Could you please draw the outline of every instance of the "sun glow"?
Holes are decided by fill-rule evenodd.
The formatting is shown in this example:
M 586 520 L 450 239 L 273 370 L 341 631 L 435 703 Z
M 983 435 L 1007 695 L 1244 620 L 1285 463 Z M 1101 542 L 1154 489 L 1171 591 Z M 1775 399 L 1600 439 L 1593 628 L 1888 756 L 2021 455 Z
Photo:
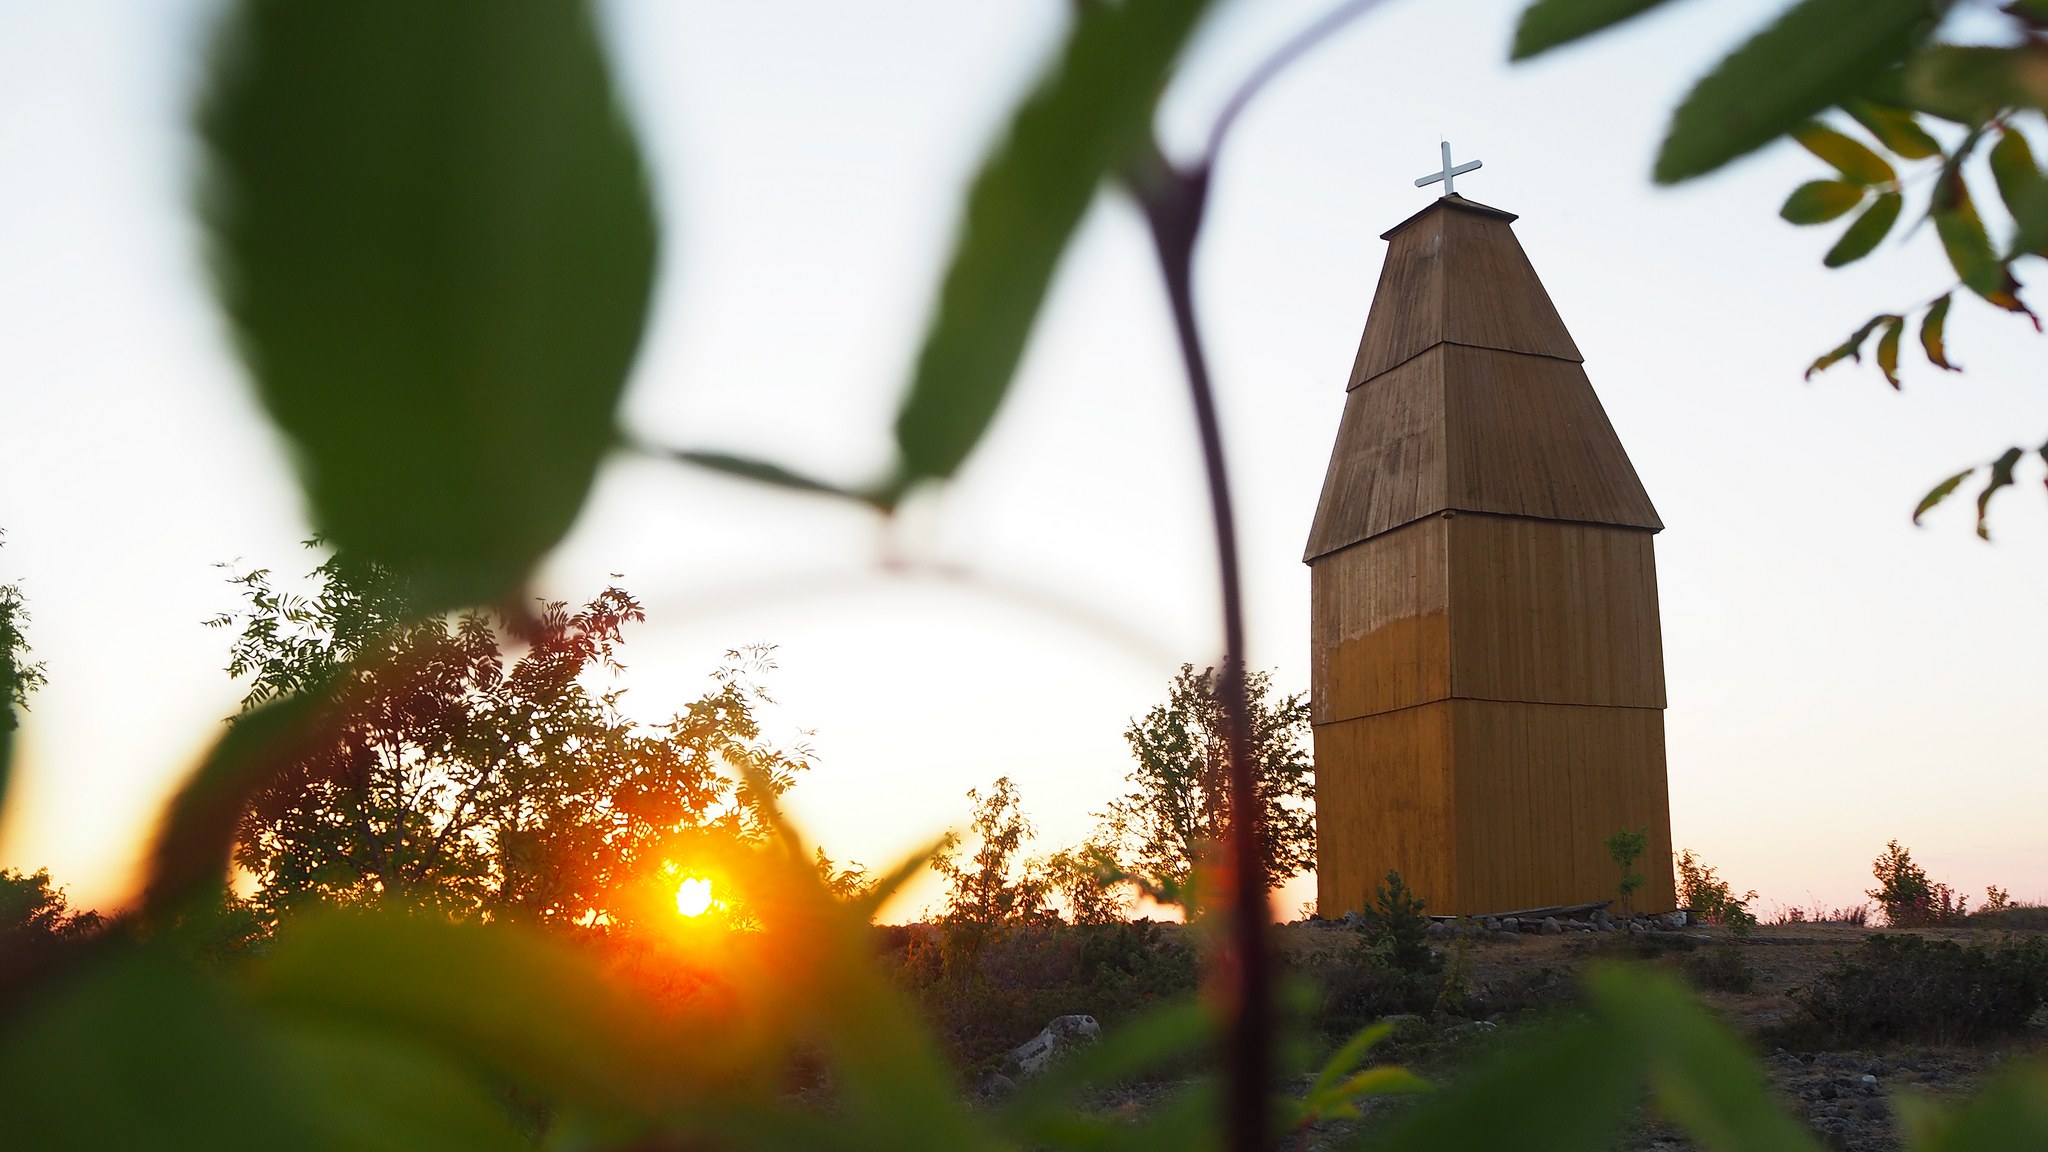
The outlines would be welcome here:
M 708 911 L 713 905 L 713 888 L 710 878 L 692 877 L 683 880 L 676 892 L 676 907 L 679 914 L 688 917 L 697 917 Z

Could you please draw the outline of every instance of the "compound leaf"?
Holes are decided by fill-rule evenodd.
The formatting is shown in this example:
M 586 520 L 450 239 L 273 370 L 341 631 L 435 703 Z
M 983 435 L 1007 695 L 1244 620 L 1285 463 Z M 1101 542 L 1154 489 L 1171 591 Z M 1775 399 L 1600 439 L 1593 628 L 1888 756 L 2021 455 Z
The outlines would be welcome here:
M 1674 114 L 1653 171 L 1657 183 L 1673 183 L 1708 173 L 1762 146 L 1833 105 L 1856 95 L 1882 71 L 1906 57 L 1931 31 L 1939 12 L 1931 0 L 1803 0 L 1727 57 L 1693 88 Z
M 1842 344 L 1819 357 L 1805 372 L 1805 379 L 1810 380 L 1813 375 L 1828 368 L 1845 359 L 1853 359 L 1860 363 L 1862 346 L 1872 332 L 1898 317 L 1888 314 L 1881 314 L 1872 318 L 1858 329 Z
M 334 545 L 402 573 L 426 612 L 493 600 L 513 592 L 574 521 L 614 435 L 614 416 L 645 322 L 656 258 L 656 225 L 641 157 L 616 99 L 588 5 L 577 1 L 243 0 L 224 22 L 198 118 L 204 158 L 201 203 L 218 290 L 263 405 L 290 443 L 317 531 Z

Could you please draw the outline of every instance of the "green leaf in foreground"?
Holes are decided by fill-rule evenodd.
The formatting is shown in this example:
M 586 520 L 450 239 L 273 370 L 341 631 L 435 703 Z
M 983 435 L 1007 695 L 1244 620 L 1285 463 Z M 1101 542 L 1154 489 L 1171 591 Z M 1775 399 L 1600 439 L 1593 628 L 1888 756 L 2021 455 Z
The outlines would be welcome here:
M 282 1148 L 339 1152 L 339 1146 L 289 1098 L 276 1056 L 255 1020 L 218 986 L 174 959 L 123 944 L 40 991 L 0 1032 L 0 1115 L 5 1117 L 7 1147 L 52 1152 L 97 1152 L 111 1148 L 160 1149 L 169 1152 L 262 1152 Z
M 1911 110 L 1876 103 L 1866 100 L 1851 100 L 1843 105 L 1844 109 L 1889 150 L 1902 158 L 1911 160 L 1931 158 L 1943 154 L 1939 142 L 1922 128 Z
M 1924 515 L 1952 495 L 1961 483 L 1975 472 L 1977 468 L 1973 467 L 1956 473 L 1933 487 L 1925 494 L 1912 513 L 1912 524 L 1919 525 Z
M 1920 331 L 1920 340 L 1927 359 L 1934 366 L 1951 371 L 1962 370 L 1947 359 L 1945 349 L 1945 322 L 1952 302 L 1952 294 L 1945 294 L 1929 307 L 1923 319 Z
M 1989 153 L 1989 162 L 2002 199 L 2016 222 L 2017 230 L 2011 247 L 2014 253 L 2032 252 L 2038 255 L 2048 250 L 2048 178 L 2044 178 L 2025 136 L 2015 129 L 2005 128 Z
M 204 158 L 201 206 L 220 295 L 264 407 L 290 441 L 318 532 L 335 545 L 403 573 L 429 611 L 495 599 L 513 591 L 572 524 L 613 436 L 614 412 L 641 336 L 655 263 L 656 227 L 643 163 L 616 99 L 588 6 L 575 0 L 438 0 L 243 0 L 225 20 L 199 116 Z
M 873 498 L 869 495 L 803 474 L 771 462 L 720 452 L 701 450 L 677 450 L 667 454 L 678 460 L 707 470 L 790 490 L 833 496 L 865 502 Z
M 1897 192 L 1889 192 L 1881 195 L 1855 220 L 1823 258 L 1824 265 L 1831 268 L 1844 266 L 1868 255 L 1886 236 L 1898 218 L 1903 205 L 1903 198 Z
M 1661 5 L 1666 0 L 1535 0 L 1523 12 L 1518 23 L 1511 53 L 1511 60 L 1523 60 L 1621 23 Z
M 1987 300 L 2007 291 L 2007 271 L 1993 250 L 1983 222 L 1959 173 L 1955 173 L 1947 180 L 1948 193 L 1937 202 L 1932 214 L 1936 229 L 1952 267 L 1963 284 Z
M 1741 1042 L 1702 1008 L 1682 986 L 1669 978 L 1634 969 L 1612 967 L 1593 973 L 1587 984 L 1595 1006 L 1647 1059 L 1652 1084 L 1661 1109 L 1711 1152 L 1819 1152 L 1811 1132 L 1780 1109 L 1754 1059 Z
M 969 192 L 961 229 L 895 430 L 902 471 L 895 487 L 951 476 L 982 437 L 1006 394 L 1060 256 L 1105 176 L 1118 170 L 1145 145 L 1155 100 L 1177 56 L 1209 3 L 1205 0 L 1130 0 L 1126 3 L 1076 5 L 1073 29 L 1049 71 L 1012 117 L 1005 138 L 986 159 Z
M 1547 1033 L 1534 1033 L 1477 1068 L 1464 1071 L 1446 1088 L 1422 1100 L 1372 1146 L 1385 1152 L 1497 1152 L 1503 1145 L 1503 1118 L 1512 1118 L 1513 1146 L 1522 1152 L 1570 1152 L 1609 1147 L 1643 1097 L 1645 1068 L 1638 1054 L 1603 1020 L 1579 1020 Z
M 1916 1152 L 2021 1152 L 2048 1147 L 2048 1066 L 2036 1061 L 2015 1067 L 1998 1077 L 1984 1091 L 1963 1105 L 1940 1115 L 1938 1122 L 1922 1123 L 1930 1138 L 1914 1145 Z
M 316 693 L 276 700 L 237 718 L 170 802 L 153 846 L 143 903 L 145 912 L 159 918 L 175 916 L 189 900 L 215 896 L 226 884 L 236 825 L 250 797 L 267 782 L 305 758 L 311 740 L 316 738 L 327 698 Z
M 1834 167 L 1848 180 L 1865 185 L 1892 183 L 1897 179 L 1896 172 L 1888 162 L 1864 144 L 1817 121 L 1810 121 L 1792 130 L 1791 135 L 1813 155 Z
M 1707 173 L 1762 146 L 1824 110 L 1852 96 L 1887 67 L 1904 58 L 1932 30 L 1940 6 L 1930 0 L 1803 0 L 1726 58 L 1694 87 L 1675 112 L 1653 171 L 1657 183 L 1674 183 Z
M 1818 180 L 1802 184 L 1790 194 L 1781 209 L 1780 217 L 1795 225 L 1811 225 L 1837 219 L 1863 202 L 1866 192 L 1862 185 L 1840 180 Z

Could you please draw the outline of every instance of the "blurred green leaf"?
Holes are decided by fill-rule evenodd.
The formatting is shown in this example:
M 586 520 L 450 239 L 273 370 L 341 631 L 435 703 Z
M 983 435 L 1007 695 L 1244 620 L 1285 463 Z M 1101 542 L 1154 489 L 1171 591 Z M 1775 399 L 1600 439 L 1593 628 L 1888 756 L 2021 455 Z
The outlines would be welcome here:
M 1821 180 L 1804 183 L 1792 192 L 1781 209 L 1781 217 L 1792 224 L 1811 225 L 1835 219 L 1845 214 L 1863 201 L 1867 191 L 1862 185 L 1838 180 Z
M 578 1 L 245 0 L 231 11 L 218 42 L 198 121 L 205 148 L 201 202 L 219 291 L 264 406 L 291 442 L 318 532 L 338 547 L 399 571 L 419 593 L 423 612 L 493 600 L 513 592 L 574 521 L 613 435 L 615 411 L 642 332 L 655 264 L 656 227 L 641 158 L 615 98 L 588 6 Z
M 1779 1108 L 1753 1055 L 1675 980 L 1642 969 L 1615 967 L 1600 969 L 1589 976 L 1588 990 L 1596 1007 L 1648 1058 L 1651 1080 L 1662 1110 L 1711 1152 L 1819 1152 L 1810 1131 Z
M 2044 178 L 2025 136 L 2015 129 L 2008 127 L 2001 131 L 2000 138 L 1990 151 L 1989 162 L 2002 199 L 2015 220 L 2017 230 L 2010 249 L 2015 253 L 2048 254 L 2048 178 Z
M 1902 197 L 1895 191 L 1880 195 L 1849 227 L 1824 257 L 1823 262 L 1826 267 L 1840 267 L 1864 258 L 1884 239 L 1899 216 L 1903 203 Z
M 310 1109 L 331 1142 L 345 1148 L 389 1152 L 522 1152 L 533 1146 L 509 1124 L 506 1109 L 476 1081 L 410 1047 L 376 1037 L 330 1028 L 288 1028 L 277 1031 L 281 1067 L 289 1070 L 313 1099 Z
M 272 1152 L 283 1147 L 321 1152 L 342 1147 L 311 1118 L 280 1064 L 284 1053 L 268 1041 L 255 1018 L 214 982 L 167 956 L 122 944 L 40 990 L 37 997 L 14 1011 L 0 1035 L 0 1113 L 8 1147 L 48 1152 L 103 1152 L 108 1149 L 149 1149 L 170 1152 Z
M 1014 115 L 1004 139 L 986 159 L 968 195 L 964 220 L 896 427 L 902 473 L 893 489 L 953 475 L 986 431 L 1006 394 L 1060 256 L 1105 176 L 1119 170 L 1146 145 L 1154 103 L 1174 62 L 1209 0 L 1128 0 L 1124 3 L 1075 5 L 1074 24 L 1057 59 Z
M 1386 1021 L 1380 1021 L 1357 1032 L 1327 1060 L 1312 1083 L 1308 1094 L 1310 1098 L 1334 1086 L 1361 1063 L 1374 1047 L 1393 1034 L 1396 1024 Z
M 160 920 L 176 915 L 190 900 L 215 898 L 226 885 L 236 826 L 250 797 L 271 779 L 304 757 L 317 736 L 329 698 L 318 693 L 272 701 L 236 718 L 169 803 L 153 845 L 143 901 L 145 913 Z
M 1894 183 L 1898 177 L 1891 165 L 1875 152 L 1860 142 L 1817 121 L 1810 121 L 1792 130 L 1791 135 L 1813 155 L 1836 168 L 1848 180 L 1864 185 Z
M 1961 371 L 1947 359 L 1945 348 L 1945 323 L 1952 299 L 1952 294 L 1945 294 L 1931 305 L 1923 318 L 1920 333 L 1920 340 L 1927 359 L 1933 365 L 1949 371 Z
M 1523 12 L 1518 23 L 1511 53 L 1511 60 L 1523 60 L 1613 26 L 1657 7 L 1666 0 L 1535 0 Z
M 1967 1103 L 1951 1110 L 1932 1123 L 1923 1117 L 1920 1126 L 1929 1138 L 1914 1143 L 1915 1152 L 2037 1152 L 2048 1145 L 2048 1066 L 2037 1060 L 2008 1070 Z
M 250 976 L 257 1001 L 284 1019 L 370 1031 L 426 1049 L 485 1073 L 570 1100 L 654 1113 L 673 1100 L 700 1098 L 729 1083 L 751 1054 L 743 1036 L 721 1035 L 715 1045 L 689 1033 L 689 1019 L 661 1011 L 622 992 L 595 962 L 554 939 L 508 925 L 456 924 L 427 915 L 386 913 L 304 915 L 287 924 Z
M 1941 5 L 1933 0 L 1803 0 L 1718 64 L 1710 74 L 1698 82 L 1674 114 L 1653 173 L 1658 183 L 1673 183 L 1707 173 L 1766 144 L 1797 125 L 1858 92 L 1884 68 L 1904 58 L 1931 30 Z
M 1904 324 L 1903 318 L 1894 317 L 1884 325 L 1876 348 L 1875 359 L 1888 383 L 1896 390 L 1901 388 L 1898 372 L 1901 336 Z
M 1899 318 L 1889 314 L 1881 314 L 1872 318 L 1857 330 L 1843 343 L 1817 359 L 1805 372 L 1805 379 L 1810 380 L 1813 375 L 1828 368 L 1845 359 L 1854 359 L 1860 363 L 1862 345 L 1872 332 L 1888 322 Z
M 677 450 L 664 453 L 679 461 L 723 474 L 792 490 L 844 498 L 863 503 L 874 503 L 872 495 L 813 478 L 770 462 L 720 452 L 696 450 Z
M 1464 1149 L 1497 1152 L 1504 1145 L 1503 1118 L 1512 1117 L 1512 1145 L 1522 1152 L 1574 1152 L 1610 1146 L 1643 1097 L 1646 1070 L 1636 1051 L 1605 1021 L 1580 1019 L 1544 1033 L 1534 1033 L 1477 1067 L 1463 1072 L 1445 1088 L 1419 1101 L 1372 1146 L 1381 1152 L 1453 1152 Z
M 1967 185 L 1958 172 L 1947 181 L 1948 191 L 1934 207 L 1932 214 L 1936 229 L 1951 264 L 1963 284 L 1987 300 L 2008 290 L 2006 269 L 1993 250 L 1987 232 L 1970 196 Z
M 1954 474 L 1935 486 L 1926 493 L 1916 507 L 1912 515 L 1912 523 L 1919 525 L 1923 516 L 1950 496 L 1962 482 L 1975 472 L 1977 468 L 1973 467 Z
M 1943 154 L 1939 142 L 1922 128 L 1911 110 L 1858 99 L 1845 102 L 1842 107 L 1882 144 L 1896 155 L 1909 160 L 1929 158 Z
M 2019 447 L 2013 447 L 2008 449 L 1990 465 L 1990 474 L 1985 487 L 1978 495 L 1976 503 L 1977 516 L 1975 530 L 1980 539 L 1990 540 L 1987 519 L 1989 502 L 1998 490 L 2013 485 L 2015 468 L 2024 453 Z
M 2044 95 L 2039 77 L 2043 64 L 2048 62 L 2048 47 L 2033 43 L 2017 48 L 1938 45 L 1917 54 L 1908 66 L 1904 86 L 1917 106 L 1943 110 L 1951 118 L 1977 126 L 1993 119 L 2004 109 L 2025 105 L 2040 107 Z

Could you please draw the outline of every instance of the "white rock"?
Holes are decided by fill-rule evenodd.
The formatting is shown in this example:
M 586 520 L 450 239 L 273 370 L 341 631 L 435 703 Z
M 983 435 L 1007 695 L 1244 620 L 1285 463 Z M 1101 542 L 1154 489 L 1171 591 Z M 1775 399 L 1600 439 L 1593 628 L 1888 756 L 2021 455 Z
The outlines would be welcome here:
M 1097 1042 L 1100 1034 L 1099 1024 L 1092 1015 L 1070 1014 L 1055 1018 L 1035 1037 L 1008 1053 L 1008 1062 L 1024 1077 L 1036 1076 L 1058 1059 L 1075 1048 Z

